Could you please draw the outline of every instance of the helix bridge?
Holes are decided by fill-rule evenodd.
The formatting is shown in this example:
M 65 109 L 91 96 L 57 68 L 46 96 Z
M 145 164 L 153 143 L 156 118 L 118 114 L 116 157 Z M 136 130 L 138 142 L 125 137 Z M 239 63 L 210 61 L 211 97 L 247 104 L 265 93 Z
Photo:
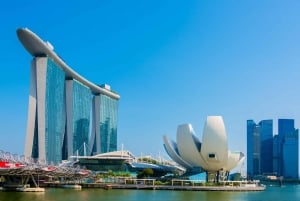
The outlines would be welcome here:
M 57 165 L 53 165 L 45 163 L 46 162 L 37 161 L 31 158 L 25 158 L 25 157 L 0 150 L 0 185 L 9 188 L 14 188 L 27 185 L 29 184 L 38 187 L 41 180 L 45 181 L 51 181 L 55 180 L 60 181 L 60 180 L 69 181 L 79 181 L 90 176 L 91 176 L 91 171 L 74 166 L 74 162 L 68 162 Z

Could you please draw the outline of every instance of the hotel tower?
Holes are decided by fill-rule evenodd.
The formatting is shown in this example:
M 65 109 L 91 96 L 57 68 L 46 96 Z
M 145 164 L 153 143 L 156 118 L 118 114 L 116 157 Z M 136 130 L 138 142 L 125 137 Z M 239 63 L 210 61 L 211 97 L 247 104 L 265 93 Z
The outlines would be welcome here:
M 24 156 L 30 158 L 43 162 L 52 163 L 56 164 L 76 154 L 81 155 L 93 155 L 117 150 L 117 116 L 119 95 L 111 90 L 109 85 L 97 85 L 84 78 L 68 66 L 54 51 L 53 47 L 49 42 L 45 42 L 34 33 L 26 28 L 17 29 L 17 34 L 19 39 L 25 48 L 33 57 L 31 62 L 28 116 L 27 130 Z

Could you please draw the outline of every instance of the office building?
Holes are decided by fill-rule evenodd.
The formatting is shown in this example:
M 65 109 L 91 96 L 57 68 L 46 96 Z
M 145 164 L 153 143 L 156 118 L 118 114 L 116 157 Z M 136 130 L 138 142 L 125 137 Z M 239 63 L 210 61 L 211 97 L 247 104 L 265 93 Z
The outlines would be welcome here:
M 273 172 L 273 120 L 265 120 L 261 121 L 257 124 L 252 120 L 247 120 L 247 174 L 250 178 L 256 175 L 269 174 Z
M 282 176 L 286 179 L 299 179 L 300 175 L 299 154 L 299 130 L 294 127 L 294 119 L 278 119 L 278 134 L 273 137 L 273 125 L 272 120 L 264 120 L 257 124 L 252 120 L 247 120 L 247 173 L 248 177 L 252 178 L 259 175 L 269 175 Z
M 278 175 L 282 176 L 285 178 L 299 178 L 300 175 L 299 172 L 299 130 L 294 128 L 294 120 L 292 119 L 279 119 L 278 122 L 278 153 Z
M 261 173 L 264 174 L 269 174 L 273 172 L 273 120 L 262 120 L 263 121 L 260 121 L 258 126 L 259 126 L 260 140 L 261 146 L 260 144 L 261 164 Z
M 291 134 L 285 136 L 285 139 L 283 144 L 282 161 L 282 166 L 283 164 L 282 171 L 283 171 L 282 174 L 284 177 L 285 178 L 299 178 L 299 153 L 298 146 L 299 148 L 298 135 L 298 129 L 297 132 L 295 132 Z
M 251 177 L 252 177 L 255 175 L 259 175 L 260 173 L 260 164 L 261 160 L 260 150 L 260 137 L 258 125 L 252 120 L 247 120 L 247 175 Z
M 27 28 L 17 29 L 17 34 L 21 42 L 25 48 L 33 57 L 31 64 L 30 91 L 29 97 L 28 118 L 27 131 L 24 156 L 40 161 L 50 163 L 59 163 L 73 155 L 89 155 L 98 154 L 110 151 L 116 151 L 117 147 L 117 116 L 119 95 L 111 90 L 108 85 L 99 86 L 87 80 L 73 70 L 54 52 L 53 47 L 49 42 L 45 42 Z

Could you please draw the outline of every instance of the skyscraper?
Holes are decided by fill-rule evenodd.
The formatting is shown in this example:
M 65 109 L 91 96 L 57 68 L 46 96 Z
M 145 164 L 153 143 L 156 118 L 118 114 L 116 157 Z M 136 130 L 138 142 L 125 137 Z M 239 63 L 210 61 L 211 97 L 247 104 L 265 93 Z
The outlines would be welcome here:
M 282 174 L 284 177 L 285 178 L 299 178 L 299 153 L 298 146 L 299 148 L 298 135 L 298 130 L 293 133 L 289 134 L 288 133 L 285 137 L 283 145 L 282 158 L 283 159 L 282 162 L 283 167 L 282 168 Z
M 263 120 L 259 122 L 260 141 L 261 147 L 260 145 L 261 151 L 260 150 L 261 157 L 261 173 L 264 174 L 269 174 L 273 172 L 273 120 Z
M 81 155 L 86 154 L 95 154 L 117 150 L 117 116 L 119 95 L 111 90 L 108 85 L 101 87 L 92 83 L 81 76 L 74 71 L 53 51 L 53 47 L 47 42 L 42 41 L 40 38 L 28 29 L 18 29 L 17 34 L 21 42 L 28 51 L 33 57 L 31 65 L 30 90 L 29 98 L 28 117 L 27 132 L 24 155 L 41 161 L 58 163 L 62 160 L 67 159 L 76 152 Z
M 46 57 L 37 57 L 32 60 L 31 69 L 28 116 L 27 133 L 25 147 L 25 156 L 34 158 L 38 158 L 42 161 L 46 161 L 57 162 L 62 160 L 62 149 L 66 118 L 65 113 L 65 96 L 64 92 L 65 84 L 65 72 L 60 68 L 50 59 Z
M 93 97 L 93 116 L 92 129 L 90 145 L 90 149 L 93 154 L 114 151 L 117 149 L 117 121 L 118 101 L 108 96 L 100 94 Z
M 274 174 L 279 175 L 283 175 L 278 173 L 280 173 L 279 167 L 280 169 L 281 159 L 280 161 L 281 157 L 281 155 L 280 157 L 281 151 L 280 144 L 278 135 L 275 135 L 273 139 L 273 170 Z
M 247 120 L 247 175 L 250 177 L 252 177 L 261 173 L 260 170 L 261 155 L 260 154 L 260 135 L 258 125 L 252 120 Z
M 279 150 L 278 157 L 278 173 L 279 175 L 284 177 L 285 178 L 299 178 L 300 175 L 299 172 L 299 130 L 294 128 L 294 120 L 292 119 L 279 119 L 278 122 L 278 152 Z
M 271 173 L 273 170 L 273 165 L 272 161 L 273 157 L 273 120 L 265 120 L 261 121 L 257 124 L 252 120 L 247 120 L 247 174 L 250 178 L 256 175 Z
M 273 137 L 273 125 L 272 120 L 264 120 L 257 124 L 252 120 L 247 120 L 247 174 L 249 177 L 253 177 L 257 175 L 268 174 L 272 173 L 285 178 L 293 179 L 297 179 L 300 177 L 299 144 L 299 130 L 294 128 L 294 119 L 278 119 L 278 134 Z
M 89 142 L 90 126 L 90 120 L 92 105 L 92 95 L 91 91 L 88 87 L 81 83 L 76 80 L 70 79 L 72 80 L 66 80 L 66 106 L 67 106 L 66 110 L 67 120 L 66 126 L 67 138 L 65 147 L 68 147 L 64 155 L 68 157 L 69 153 L 75 153 L 81 155 L 87 154 L 85 146 L 88 146 Z M 73 146 L 67 146 L 71 144 Z

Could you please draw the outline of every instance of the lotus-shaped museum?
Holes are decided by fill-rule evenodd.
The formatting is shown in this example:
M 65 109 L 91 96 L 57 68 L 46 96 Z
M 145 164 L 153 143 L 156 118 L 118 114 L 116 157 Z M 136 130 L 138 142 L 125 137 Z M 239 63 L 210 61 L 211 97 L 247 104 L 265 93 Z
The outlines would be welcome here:
M 196 137 L 192 128 L 191 124 L 187 124 L 179 125 L 177 129 L 177 143 L 171 140 L 169 140 L 167 136 L 163 137 L 164 141 L 164 145 L 165 149 L 170 157 L 177 163 L 185 168 L 186 168 L 187 172 L 194 172 L 221 173 L 225 173 L 228 175 L 230 170 L 231 170 L 244 160 L 244 154 L 241 152 L 232 152 L 228 150 L 227 136 L 223 120 L 221 116 L 208 116 L 206 120 L 203 132 L 202 142 Z

